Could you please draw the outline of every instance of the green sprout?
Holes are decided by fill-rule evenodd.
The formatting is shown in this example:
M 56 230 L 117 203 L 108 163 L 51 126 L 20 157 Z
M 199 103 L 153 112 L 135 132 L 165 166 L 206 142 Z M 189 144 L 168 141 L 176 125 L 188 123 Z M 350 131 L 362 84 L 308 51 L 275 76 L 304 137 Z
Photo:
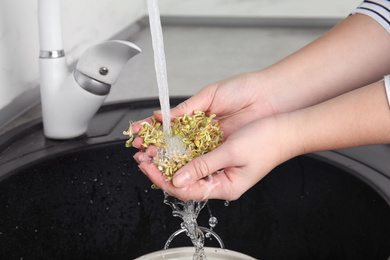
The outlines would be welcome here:
M 145 122 L 141 123 L 143 125 L 137 135 L 145 140 L 141 148 L 146 149 L 151 145 L 159 147 L 159 151 L 157 155 L 154 159 L 154 163 L 159 170 L 160 170 L 169 182 L 172 178 L 177 170 L 196 157 L 204 154 L 213 150 L 222 144 L 223 132 L 219 129 L 220 125 L 217 121 L 213 120 L 216 115 L 206 116 L 204 112 L 195 109 L 193 117 L 186 114 L 180 117 L 175 118 L 171 125 L 173 136 L 180 137 L 180 139 L 185 146 L 185 152 L 173 153 L 168 153 L 167 137 L 164 135 L 162 123 L 153 118 L 152 119 L 152 123 Z M 134 136 L 132 129 L 133 122 L 130 121 L 130 126 L 128 130 L 123 132 L 124 135 L 128 135 L 130 139 L 126 141 L 126 147 L 131 147 Z

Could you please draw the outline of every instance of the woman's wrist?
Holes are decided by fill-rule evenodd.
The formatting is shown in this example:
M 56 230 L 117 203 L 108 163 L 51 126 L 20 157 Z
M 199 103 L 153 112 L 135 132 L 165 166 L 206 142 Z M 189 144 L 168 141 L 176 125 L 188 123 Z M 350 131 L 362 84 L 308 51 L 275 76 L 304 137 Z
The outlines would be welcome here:
M 388 34 L 376 21 L 369 17 L 361 14 L 357 14 L 349 17 L 315 41 L 260 72 L 262 82 L 265 86 L 275 113 L 282 113 L 294 111 L 320 103 L 355 89 L 379 80 L 385 75 L 390 73 L 390 61 L 385 53 L 390 46 L 390 38 Z
M 312 107 L 292 112 L 290 116 L 290 125 L 294 132 L 294 137 L 300 143 L 298 153 L 307 153 L 328 150 L 338 149 L 366 145 L 371 145 L 390 142 L 390 110 L 386 95 L 383 80 L 347 93 Z

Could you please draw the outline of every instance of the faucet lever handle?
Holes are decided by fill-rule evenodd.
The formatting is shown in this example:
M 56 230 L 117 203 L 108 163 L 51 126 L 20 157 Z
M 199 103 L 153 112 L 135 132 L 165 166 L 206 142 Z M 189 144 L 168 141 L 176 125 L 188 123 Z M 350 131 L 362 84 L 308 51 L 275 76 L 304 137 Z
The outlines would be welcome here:
M 109 41 L 98 44 L 86 50 L 79 59 L 76 66 L 76 70 L 89 77 L 100 82 L 110 85 L 114 84 L 127 61 L 142 51 L 141 49 L 133 43 L 125 41 L 113 40 L 114 41 Z

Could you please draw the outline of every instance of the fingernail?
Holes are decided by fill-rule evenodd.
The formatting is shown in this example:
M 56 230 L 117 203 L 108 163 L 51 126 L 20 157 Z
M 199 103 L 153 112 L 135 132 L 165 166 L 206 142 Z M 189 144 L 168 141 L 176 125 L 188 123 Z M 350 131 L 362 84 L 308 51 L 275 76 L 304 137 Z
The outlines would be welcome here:
M 148 157 L 154 157 L 153 152 L 147 149 L 145 152 Z
M 146 154 L 145 153 L 141 153 L 138 155 L 137 156 L 139 163 L 146 162 L 151 162 L 152 160 L 152 158 Z
M 161 114 L 162 113 L 161 110 L 157 110 L 152 113 L 154 114 Z
M 174 186 L 179 187 L 183 187 L 189 184 L 190 178 L 190 174 L 187 172 L 182 172 L 174 175 L 173 179 L 172 183 L 173 181 Z

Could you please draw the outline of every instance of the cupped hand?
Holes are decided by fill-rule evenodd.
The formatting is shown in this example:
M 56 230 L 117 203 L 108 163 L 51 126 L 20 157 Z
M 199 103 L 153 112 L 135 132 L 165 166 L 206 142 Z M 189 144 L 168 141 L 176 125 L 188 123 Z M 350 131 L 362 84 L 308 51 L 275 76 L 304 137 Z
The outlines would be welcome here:
M 271 103 L 268 99 L 269 93 L 267 93 L 269 86 L 261 72 L 253 72 L 235 76 L 208 86 L 192 97 L 177 106 L 170 111 L 172 120 L 186 113 L 192 115 L 195 110 L 200 110 L 210 114 L 217 114 L 216 118 L 220 123 L 220 128 L 224 133 L 226 141 L 223 145 L 212 152 L 194 160 L 178 174 L 188 168 L 194 171 L 189 179 L 194 183 L 190 185 L 184 184 L 175 177 L 173 182 L 167 182 L 162 174 L 153 163 L 152 158 L 156 155 L 157 147 L 150 146 L 146 151 L 142 147 L 143 139 L 137 136 L 133 143 L 134 147 L 142 150 L 135 155 L 135 159 L 139 162 L 141 170 L 159 187 L 174 196 L 184 199 L 197 199 L 218 198 L 231 200 L 240 196 L 243 192 L 260 179 L 245 182 L 245 172 L 247 168 L 240 164 L 231 164 L 232 161 L 230 157 L 235 158 L 239 155 L 248 154 L 249 150 L 256 154 L 256 150 L 252 145 L 252 139 L 258 134 L 254 133 L 241 135 L 242 130 L 232 136 L 236 131 L 245 125 L 257 119 L 273 115 L 275 112 Z M 138 133 L 142 126 L 141 122 L 152 122 L 151 117 L 137 123 L 132 126 L 133 133 Z M 218 167 L 205 168 L 208 164 L 204 160 L 213 160 L 215 156 L 219 159 L 215 160 L 221 163 Z M 157 120 L 162 121 L 161 111 L 153 113 Z M 201 179 L 221 169 L 225 170 L 204 179 Z M 242 146 L 240 141 L 246 141 L 248 145 Z M 190 175 L 185 172 L 181 177 Z M 209 192 L 201 188 L 208 187 Z M 213 188 L 217 183 L 220 188 Z M 253 174 L 253 169 L 247 172 Z
M 180 169 L 174 176 L 172 181 L 167 181 L 159 170 L 154 165 L 152 159 L 156 153 L 156 147 L 151 146 L 144 152 L 139 152 L 135 156 L 140 168 L 151 181 L 160 188 L 169 194 L 183 200 L 194 200 L 198 201 L 202 200 L 213 199 L 234 200 L 238 198 L 246 191 L 260 180 L 276 166 L 295 155 L 291 148 L 296 146 L 291 145 L 293 132 L 283 130 L 288 128 L 288 122 L 286 114 L 277 116 L 256 120 L 244 126 L 229 136 L 221 146 L 206 154 L 195 158 Z
M 217 115 L 216 119 L 221 123 L 221 130 L 228 136 L 240 127 L 256 119 L 268 116 L 273 115 L 274 111 L 271 103 L 268 98 L 269 97 L 268 90 L 269 84 L 265 84 L 265 78 L 261 71 L 251 73 L 241 74 L 210 85 L 204 88 L 199 92 L 170 111 L 171 120 L 186 113 L 191 116 L 195 110 L 200 110 L 204 112 L 208 115 L 213 114 Z M 160 121 L 162 121 L 162 116 L 160 110 L 153 114 Z
M 204 111 L 207 115 L 214 114 L 218 117 L 214 118 L 220 122 L 220 128 L 224 133 L 224 137 L 228 136 L 242 126 L 256 119 L 269 116 L 275 114 L 274 108 L 270 97 L 274 94 L 270 94 L 272 87 L 262 70 L 254 72 L 237 75 L 227 79 L 217 82 L 206 87 L 193 96 L 169 111 L 171 120 L 185 114 L 192 116 L 195 110 Z M 152 123 L 151 117 L 134 124 L 132 128 L 133 133 L 138 133 L 142 126 L 140 123 L 145 122 Z M 158 121 L 162 122 L 162 115 L 161 111 L 155 111 L 154 116 Z M 141 149 L 142 140 L 137 137 L 134 141 L 134 146 Z

